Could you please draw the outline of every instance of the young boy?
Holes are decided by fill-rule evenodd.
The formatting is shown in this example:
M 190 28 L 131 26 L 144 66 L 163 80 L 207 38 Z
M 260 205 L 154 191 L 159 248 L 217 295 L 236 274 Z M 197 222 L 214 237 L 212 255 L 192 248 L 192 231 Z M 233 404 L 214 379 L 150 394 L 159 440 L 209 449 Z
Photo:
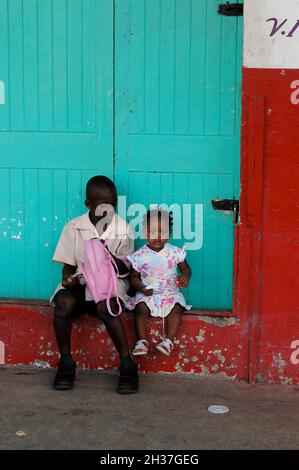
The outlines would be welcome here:
M 101 219 L 104 223 L 107 212 L 100 216 L 96 215 L 96 209 L 107 207 L 107 204 L 115 209 L 117 202 L 117 193 L 114 183 L 108 178 L 104 176 L 95 176 L 87 182 L 85 206 L 90 210 L 84 214 L 69 221 L 64 227 L 53 257 L 53 260 L 62 264 L 62 282 L 58 286 L 50 300 L 51 304 L 54 308 L 54 327 L 58 346 L 60 353 L 60 359 L 54 383 L 55 390 L 66 390 L 72 388 L 75 377 L 76 364 L 71 355 L 71 337 L 72 319 L 82 312 L 87 312 L 102 319 L 120 357 L 119 380 L 117 391 L 122 394 L 135 393 L 138 389 L 138 367 L 131 359 L 126 334 L 121 319 L 113 316 L 107 311 L 106 300 L 95 304 L 87 287 L 80 284 L 79 278 L 73 275 L 80 274 L 79 267 L 84 260 L 84 240 L 95 238 L 106 240 L 107 246 L 117 265 L 119 272 L 123 275 L 129 273 L 129 263 L 125 260 L 127 255 L 132 254 L 134 247 L 134 241 L 129 232 L 127 223 L 114 213 L 108 223 L 104 224 L 102 232 L 98 232 Z M 127 292 L 130 283 L 125 279 L 118 279 L 118 296 L 124 304 L 128 299 Z M 116 299 L 110 299 L 113 312 L 118 313 Z

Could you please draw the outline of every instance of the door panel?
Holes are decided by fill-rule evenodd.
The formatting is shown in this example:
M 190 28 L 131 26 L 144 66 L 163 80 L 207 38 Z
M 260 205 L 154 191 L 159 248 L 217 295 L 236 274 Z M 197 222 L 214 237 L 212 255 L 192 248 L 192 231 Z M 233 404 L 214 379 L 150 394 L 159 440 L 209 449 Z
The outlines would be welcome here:
M 241 72 L 242 18 L 217 15 L 218 0 L 116 0 L 115 31 L 115 62 L 116 110 L 115 119 L 116 179 L 120 192 L 129 195 L 129 202 L 154 203 L 198 203 L 204 205 L 203 246 L 200 250 L 187 252 L 193 271 L 192 283 L 186 294 L 188 300 L 194 307 L 213 309 L 230 309 L 232 302 L 233 257 L 233 233 L 232 216 L 221 212 L 215 212 L 211 207 L 211 199 L 239 197 L 240 102 Z M 178 244 L 184 244 L 183 238 Z
M 0 173 L 3 196 L 0 201 L 1 240 L 0 265 L 1 297 L 48 298 L 61 275 L 61 268 L 51 261 L 54 248 L 64 223 L 84 211 L 85 187 L 87 179 L 97 173 L 113 176 L 113 2 L 109 0 L 0 0 L 0 50 L 2 65 L 0 78 L 5 84 L 5 102 L 0 107 Z

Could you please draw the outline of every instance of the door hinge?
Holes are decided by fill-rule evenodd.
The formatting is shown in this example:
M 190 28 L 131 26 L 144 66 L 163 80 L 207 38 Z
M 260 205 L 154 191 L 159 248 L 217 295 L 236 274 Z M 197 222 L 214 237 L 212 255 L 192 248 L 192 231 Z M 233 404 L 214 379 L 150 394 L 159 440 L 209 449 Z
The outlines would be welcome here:
M 228 211 L 232 211 L 233 213 L 233 223 L 237 225 L 239 218 L 239 200 L 238 200 L 234 198 L 232 199 L 226 199 L 218 200 L 216 199 L 211 201 L 213 209 L 215 210 Z
M 243 4 L 241 3 L 231 3 L 227 2 L 224 4 L 220 4 L 218 7 L 218 14 L 228 16 L 242 16 L 243 14 Z

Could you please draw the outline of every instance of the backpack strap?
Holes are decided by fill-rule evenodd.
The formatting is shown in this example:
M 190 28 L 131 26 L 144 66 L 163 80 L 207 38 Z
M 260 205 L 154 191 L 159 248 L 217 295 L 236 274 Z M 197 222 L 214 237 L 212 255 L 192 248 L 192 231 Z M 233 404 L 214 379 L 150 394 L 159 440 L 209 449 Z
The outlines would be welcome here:
M 118 311 L 117 313 L 113 313 L 110 302 L 110 295 L 112 291 L 113 288 L 116 293 L 117 291 L 117 278 L 120 277 L 124 277 L 119 274 L 119 271 L 116 263 L 107 246 L 105 242 L 104 245 L 107 255 L 109 258 L 110 263 L 111 267 L 111 274 L 110 278 L 111 282 L 110 282 L 108 295 L 106 300 L 106 304 L 109 314 L 115 317 L 121 314 L 122 312 L 122 308 L 118 296 L 116 296 L 116 300 L 118 305 Z

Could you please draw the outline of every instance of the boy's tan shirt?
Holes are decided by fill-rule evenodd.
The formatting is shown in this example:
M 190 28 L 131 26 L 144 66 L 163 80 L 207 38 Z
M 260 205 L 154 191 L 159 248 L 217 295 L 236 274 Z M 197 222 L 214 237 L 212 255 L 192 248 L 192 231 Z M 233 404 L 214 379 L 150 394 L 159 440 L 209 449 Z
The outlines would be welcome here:
M 57 262 L 63 265 L 68 264 L 73 266 L 77 266 L 76 274 L 80 273 L 80 266 L 84 259 L 84 241 L 94 238 L 105 240 L 110 251 L 114 255 L 120 258 L 129 268 L 130 264 L 126 257 L 134 252 L 134 237 L 127 224 L 119 215 L 115 214 L 107 228 L 100 237 L 95 227 L 90 220 L 88 211 L 82 215 L 71 220 L 64 226 L 52 259 Z M 125 302 L 129 299 L 127 293 L 129 286 L 129 281 L 126 279 L 118 279 L 118 293 L 120 298 Z M 54 296 L 60 289 L 65 289 L 60 282 L 50 299 L 51 304 L 53 305 L 52 300 Z M 88 288 L 86 286 L 86 300 L 93 300 Z

